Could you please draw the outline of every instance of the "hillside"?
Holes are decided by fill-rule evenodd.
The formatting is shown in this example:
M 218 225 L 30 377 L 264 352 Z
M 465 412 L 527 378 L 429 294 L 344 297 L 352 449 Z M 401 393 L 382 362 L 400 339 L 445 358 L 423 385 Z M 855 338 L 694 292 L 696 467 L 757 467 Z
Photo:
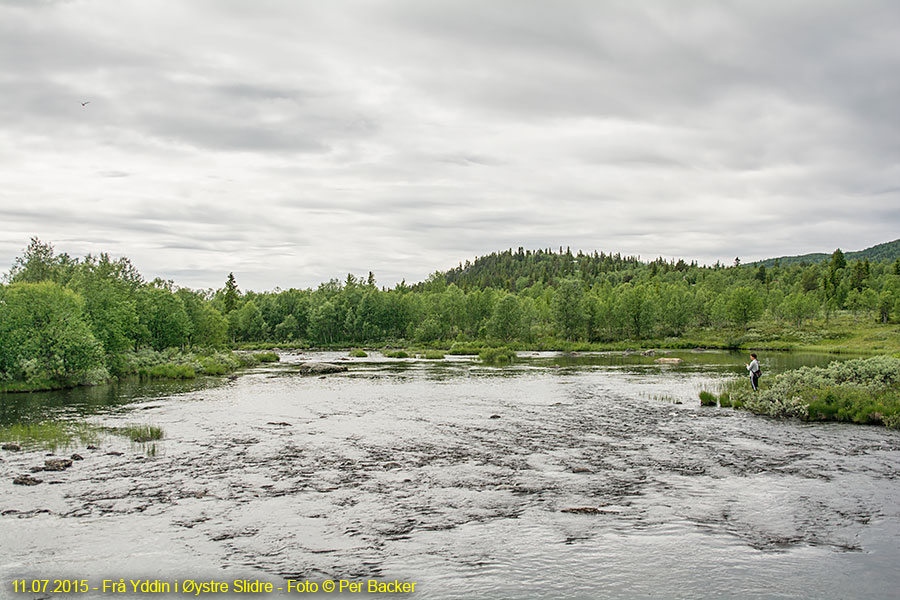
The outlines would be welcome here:
M 867 259 L 871 262 L 878 261 L 893 261 L 900 258 L 900 239 L 876 245 L 866 249 L 852 252 L 845 252 L 845 258 L 849 261 Z M 812 264 L 826 261 L 831 258 L 831 253 L 811 253 L 802 255 L 777 257 L 755 262 L 750 264 L 757 265 L 762 264 L 768 267 L 772 266 L 776 260 L 783 266 L 802 263 Z
M 683 260 L 667 261 L 661 258 L 651 261 L 642 261 L 638 257 L 594 252 L 587 254 L 561 248 L 557 251 L 550 249 L 526 250 L 520 247 L 516 250 L 510 249 L 475 258 L 443 273 L 437 272 L 429 281 L 437 279 L 465 290 L 492 288 L 518 292 L 536 283 L 556 286 L 561 279 L 578 277 L 587 282 L 597 282 L 602 274 L 618 272 L 616 282 L 626 282 L 646 271 L 653 275 L 675 271 L 686 274 L 699 266 L 695 262 L 687 263 Z M 848 262 L 867 259 L 871 262 L 900 260 L 900 239 L 858 251 L 844 253 Z M 777 261 L 783 266 L 820 263 L 830 259 L 831 253 L 812 253 L 803 255 L 778 257 L 745 264 L 744 267 L 757 267 L 760 263 L 770 267 Z M 428 288 L 429 282 L 422 282 L 412 287 L 419 290 Z M 708 268 L 719 269 L 725 265 L 716 265 Z

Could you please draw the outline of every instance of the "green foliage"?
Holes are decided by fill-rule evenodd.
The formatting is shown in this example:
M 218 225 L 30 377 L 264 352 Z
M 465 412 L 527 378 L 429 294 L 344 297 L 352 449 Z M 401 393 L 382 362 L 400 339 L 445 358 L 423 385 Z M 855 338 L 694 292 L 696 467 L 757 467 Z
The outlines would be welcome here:
M 199 374 L 223 373 L 235 368 L 230 362 L 257 363 L 249 354 L 229 360 L 200 356 L 228 343 L 246 349 L 271 348 L 274 343 L 299 347 L 353 347 L 416 342 L 426 348 L 449 348 L 452 354 L 476 354 L 493 345 L 564 350 L 651 346 L 686 347 L 699 343 L 711 347 L 791 348 L 801 346 L 840 351 L 857 347 L 873 353 L 895 348 L 900 337 L 893 326 L 900 318 L 900 261 L 837 251 L 818 263 L 789 261 L 730 267 L 658 259 L 650 262 L 614 254 L 517 249 L 482 257 L 412 286 L 403 282 L 392 289 L 377 289 L 374 275 L 329 280 L 314 289 L 240 293 L 232 273 L 219 291 L 192 291 L 164 281 L 145 282 L 126 258 L 114 260 L 105 254 L 74 259 L 35 239 L 15 262 L 0 295 L 0 389 L 28 389 L 57 387 L 134 373 L 167 363 L 190 365 Z M 50 286 L 37 293 L 62 316 L 48 320 L 27 321 L 22 289 L 29 285 Z M 144 351 L 168 354 L 164 360 L 151 359 Z M 899 241 L 880 248 L 889 254 Z
M 408 358 L 409 354 L 404 350 L 396 350 L 392 351 L 386 351 L 383 353 L 385 357 L 390 358 Z
M 275 352 L 268 351 L 270 352 L 266 352 L 254 353 L 253 355 L 256 360 L 261 363 L 266 363 L 279 362 L 280 358 L 278 354 Z
M 701 406 L 716 406 L 718 399 L 714 393 L 704 390 L 699 393 L 699 395 Z
M 365 351 L 360 349 L 350 350 L 349 355 L 352 357 L 363 358 L 368 356 L 368 353 Z
M 160 440 L 164 438 L 164 432 L 160 427 L 149 425 L 128 425 L 123 427 L 109 428 L 105 429 L 110 432 L 127 438 L 136 443 L 143 443 Z
M 78 383 L 86 380 L 92 371 L 103 370 L 103 349 L 91 331 L 86 318 L 83 299 L 75 293 L 54 282 L 46 281 L 39 283 L 18 283 L 10 285 L 0 293 L 0 379 L 18 380 L 28 382 L 43 380 Z
M 143 379 L 157 379 L 161 378 L 174 379 L 192 379 L 196 377 L 196 371 L 191 365 L 167 363 L 143 368 L 138 371 L 138 375 Z
M 496 348 L 484 348 L 479 354 L 479 359 L 486 364 L 507 364 L 513 362 L 517 356 L 515 351 L 511 349 L 503 347 L 498 347 Z
M 719 397 L 720 405 L 725 406 L 722 398 L 729 397 L 735 407 L 744 407 L 753 412 L 773 417 L 789 417 L 811 420 L 839 421 L 863 424 L 882 424 L 893 427 L 900 424 L 900 359 L 890 356 L 878 356 L 872 358 L 833 362 L 827 367 L 805 367 L 777 375 L 771 384 L 761 387 L 759 392 L 751 391 L 744 378 L 726 383 Z M 708 392 L 701 392 L 701 402 L 713 395 Z
M 430 360 L 437 360 L 444 359 L 445 355 L 443 352 L 435 350 L 426 350 L 424 354 L 424 358 Z

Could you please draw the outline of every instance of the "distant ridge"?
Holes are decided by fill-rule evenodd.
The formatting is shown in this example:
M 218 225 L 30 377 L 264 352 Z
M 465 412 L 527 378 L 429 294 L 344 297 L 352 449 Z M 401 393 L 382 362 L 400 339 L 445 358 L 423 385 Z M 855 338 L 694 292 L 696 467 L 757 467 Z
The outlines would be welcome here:
M 867 259 L 871 262 L 878 261 L 892 261 L 900 258 L 900 239 L 876 245 L 866 249 L 852 252 L 843 252 L 847 261 Z M 749 264 L 757 265 L 761 264 L 770 267 L 777 261 L 783 266 L 800 263 L 812 264 L 826 261 L 830 259 L 831 253 L 812 253 L 803 255 L 777 257 L 754 262 Z

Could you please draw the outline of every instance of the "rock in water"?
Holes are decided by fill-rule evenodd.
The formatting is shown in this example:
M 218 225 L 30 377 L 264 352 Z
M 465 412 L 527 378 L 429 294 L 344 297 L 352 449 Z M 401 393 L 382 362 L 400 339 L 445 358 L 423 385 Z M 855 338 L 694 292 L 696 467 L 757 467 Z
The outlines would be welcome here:
M 29 475 L 22 475 L 13 479 L 13 484 L 16 485 L 33 486 L 42 483 L 42 480 L 34 478 Z
M 566 508 L 559 511 L 565 513 L 578 514 L 601 514 L 605 512 L 598 508 L 594 507 L 575 507 L 571 508 Z
M 20 451 L 21 447 L 17 444 L 13 443 L 4 443 L 0 448 L 7 451 Z
M 683 363 L 683 359 L 679 358 L 668 358 L 664 357 L 662 358 L 657 358 L 654 362 L 662 364 L 679 364 Z
M 343 372 L 348 370 L 347 366 L 329 363 L 313 362 L 306 362 L 299 365 L 299 372 L 303 374 L 316 375 Z
M 45 460 L 45 464 L 43 468 L 44 471 L 63 471 L 72 466 L 73 462 L 71 459 L 58 459 L 54 458 Z

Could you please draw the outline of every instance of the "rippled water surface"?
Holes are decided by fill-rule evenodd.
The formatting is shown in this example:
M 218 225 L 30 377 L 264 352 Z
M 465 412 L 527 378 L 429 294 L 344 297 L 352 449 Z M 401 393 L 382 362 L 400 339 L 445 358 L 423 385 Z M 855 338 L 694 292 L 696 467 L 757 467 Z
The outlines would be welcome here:
M 0 585 L 9 592 L 11 579 L 29 576 L 91 578 L 257 578 L 271 581 L 344 579 L 416 582 L 415 598 L 890 598 L 900 586 L 900 433 L 881 428 L 775 421 L 732 410 L 699 407 L 697 392 L 743 370 L 744 357 L 722 353 L 683 353 L 683 366 L 656 365 L 651 356 L 531 354 L 512 367 L 490 369 L 469 358 L 449 357 L 445 361 L 385 360 L 378 355 L 344 362 L 351 370 L 324 378 L 299 376 L 294 365 L 305 359 L 339 361 L 341 354 L 282 355 L 283 363 L 246 373 L 237 379 L 99 388 L 62 393 L 0 396 L 0 419 L 7 423 L 26 418 L 86 418 L 97 425 L 152 424 L 165 430 L 165 440 L 141 446 L 110 435 L 94 451 L 77 444 L 54 456 L 84 455 L 67 471 L 39 473 L 45 483 L 32 487 L 14 486 L 11 479 L 44 462 L 46 451 L 0 452 Z M 815 356 L 765 356 L 767 372 L 824 361 Z

